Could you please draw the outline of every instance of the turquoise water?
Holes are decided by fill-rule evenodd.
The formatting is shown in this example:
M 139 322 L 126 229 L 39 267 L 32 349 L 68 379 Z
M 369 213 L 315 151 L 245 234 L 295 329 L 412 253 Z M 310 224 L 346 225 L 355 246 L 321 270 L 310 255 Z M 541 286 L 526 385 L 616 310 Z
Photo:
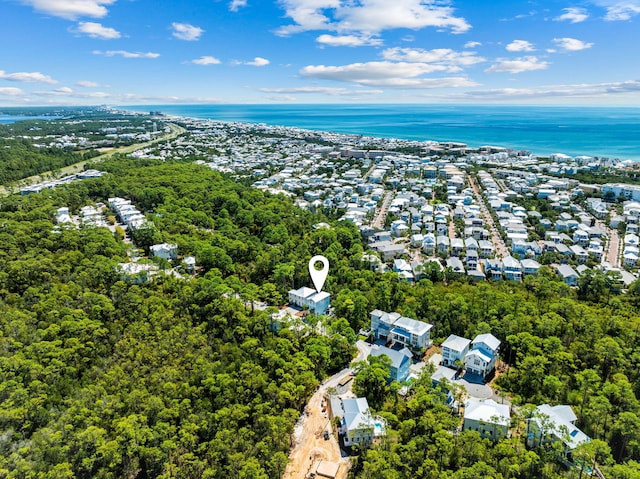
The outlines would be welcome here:
M 159 111 L 169 115 L 274 125 L 294 126 L 306 129 L 414 140 L 456 141 L 466 143 L 473 147 L 492 145 L 524 150 L 540 155 L 563 153 L 574 156 L 583 155 L 617 158 L 624 160 L 640 160 L 640 108 L 500 106 L 424 105 L 155 105 L 124 107 L 129 110 L 142 112 Z

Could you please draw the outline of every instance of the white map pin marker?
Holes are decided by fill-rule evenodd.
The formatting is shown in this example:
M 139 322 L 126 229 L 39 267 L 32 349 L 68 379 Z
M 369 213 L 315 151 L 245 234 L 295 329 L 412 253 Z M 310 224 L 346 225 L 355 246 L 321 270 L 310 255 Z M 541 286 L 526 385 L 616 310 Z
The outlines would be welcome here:
M 321 292 L 323 286 L 326 280 L 328 274 L 329 268 L 329 262 L 327 258 L 321 255 L 317 255 L 312 257 L 309 263 L 309 269 L 310 275 L 317 292 Z M 323 268 L 321 270 L 317 270 L 315 267 L 316 262 L 320 262 L 323 264 Z

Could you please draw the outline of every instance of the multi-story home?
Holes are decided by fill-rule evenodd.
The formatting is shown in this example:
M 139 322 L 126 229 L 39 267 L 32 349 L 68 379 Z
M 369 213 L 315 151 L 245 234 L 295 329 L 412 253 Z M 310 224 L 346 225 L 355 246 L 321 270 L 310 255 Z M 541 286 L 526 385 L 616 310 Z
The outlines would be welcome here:
M 490 375 L 495 368 L 495 364 L 498 356 L 498 350 L 501 342 L 491 334 L 486 333 L 476 336 L 471 344 L 471 348 L 465 356 L 464 361 L 467 372 L 481 376 L 485 378 Z
M 579 275 L 570 265 L 566 264 L 562 264 L 557 267 L 557 272 L 562 278 L 564 282 L 570 286 L 577 286 L 578 282 Z
M 561 405 L 551 406 L 546 404 L 537 407 L 530 419 L 527 422 L 527 446 L 534 448 L 548 443 L 559 442 L 562 444 L 562 452 L 560 456 L 561 461 L 569 464 L 574 463 L 570 453 L 576 449 L 580 444 L 590 442 L 591 439 L 582 431 L 575 426 L 576 416 L 572 409 L 569 405 Z
M 406 317 L 402 317 L 398 312 L 389 313 L 379 310 L 375 310 L 370 313 L 371 319 L 371 329 L 376 339 L 385 339 L 394 343 L 399 343 L 413 350 L 421 350 L 429 348 L 432 344 L 430 333 L 432 325 L 427 323 Z
M 372 415 L 366 398 L 340 398 L 336 396 L 332 396 L 330 401 L 331 407 L 331 413 L 334 418 L 340 418 L 340 426 L 337 431 L 343 436 L 345 446 L 350 447 L 357 444 L 361 447 L 367 447 L 371 445 L 374 439 L 375 421 Z
M 523 276 L 527 276 L 537 274 L 541 266 L 538 262 L 532 259 L 527 258 L 522 260 L 521 263 L 523 270 Z
M 469 399 L 465 403 L 463 430 L 471 430 L 478 431 L 482 437 L 495 441 L 499 439 L 507 437 L 510 420 L 510 410 L 509 405 L 499 404 L 491 399 L 485 399 L 481 400 Z
M 502 260 L 503 266 L 503 275 L 506 280 L 510 280 L 520 282 L 522 278 L 522 267 L 520 261 L 519 261 L 511 256 L 507 256 Z
M 408 378 L 413 355 L 409 349 L 405 347 L 400 350 L 393 349 L 385 347 L 386 346 L 373 345 L 370 355 L 374 357 L 385 355 L 391 360 L 390 372 L 389 373 L 388 382 L 396 381 L 400 382 L 404 381 Z
M 432 233 L 428 233 L 424 236 L 423 243 L 423 247 L 422 245 L 423 251 L 427 254 L 432 254 L 435 252 L 436 248 L 436 239 L 434 234 Z
M 316 290 L 306 287 L 302 287 L 297 290 L 289 290 L 289 300 L 290 304 L 303 308 L 308 307 L 308 309 L 316 315 L 322 315 L 327 313 L 330 305 L 330 294 L 324 291 L 316 292 Z
M 457 367 L 456 361 L 463 362 L 465 356 L 469 350 L 470 340 L 456 335 L 451 334 L 441 345 L 442 353 L 442 365 L 450 367 Z
M 158 244 L 150 246 L 150 252 L 152 256 L 163 258 L 169 260 L 173 260 L 177 259 L 178 255 L 178 248 L 176 244 L 161 243 L 163 244 Z

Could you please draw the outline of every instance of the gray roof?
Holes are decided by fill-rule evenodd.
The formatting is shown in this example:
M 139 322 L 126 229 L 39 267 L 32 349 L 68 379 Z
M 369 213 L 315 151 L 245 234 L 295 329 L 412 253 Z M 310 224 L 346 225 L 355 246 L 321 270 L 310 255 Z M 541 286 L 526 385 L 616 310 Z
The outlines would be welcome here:
M 425 322 L 406 317 L 399 317 L 393 324 L 394 327 L 399 327 L 411 332 L 419 336 L 425 333 L 431 329 L 432 325 Z
M 510 416 L 510 410 L 508 405 L 499 404 L 491 399 L 479 400 L 470 399 L 465 402 L 465 409 L 464 418 L 474 420 L 480 421 L 491 424 L 495 424 L 505 426 L 509 426 Z
M 368 428 L 373 428 L 374 424 L 373 419 L 370 413 L 368 403 L 366 398 L 351 398 L 351 399 L 342 399 L 342 407 L 344 414 L 343 418 L 348 430 Z
M 478 343 L 483 343 L 488 346 L 491 350 L 496 351 L 499 347 L 501 343 L 496 337 L 489 333 L 480 334 L 475 337 L 473 341 L 473 345 L 480 344 Z
M 467 347 L 468 347 L 471 342 L 471 340 L 452 334 L 440 345 L 444 348 L 448 348 L 455 351 L 463 351 Z
M 564 278 L 566 278 L 574 276 L 578 276 L 577 272 L 569 265 L 567 264 L 562 264 L 557 267 L 557 269 L 558 273 Z
M 551 406 L 547 404 L 543 404 L 536 409 L 540 416 L 548 419 L 552 426 L 553 433 L 570 449 L 575 449 L 579 444 L 589 442 L 590 438 L 572 423 L 577 419 L 570 406 L 565 405 Z M 541 420 L 534 416 L 533 420 L 540 424 Z
M 406 347 L 401 350 L 397 350 L 389 348 L 382 346 L 374 345 L 371 350 L 371 356 L 377 357 L 382 355 L 386 355 L 391 359 L 392 363 L 392 367 L 397 369 L 401 366 L 404 359 L 406 357 L 410 359 L 412 358 L 412 353 Z

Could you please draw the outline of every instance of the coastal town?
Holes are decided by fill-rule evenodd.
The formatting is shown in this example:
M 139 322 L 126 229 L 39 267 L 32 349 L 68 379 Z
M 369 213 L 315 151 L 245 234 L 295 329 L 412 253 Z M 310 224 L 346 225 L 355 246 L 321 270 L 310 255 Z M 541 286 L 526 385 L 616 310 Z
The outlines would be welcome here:
M 292 197 L 298 206 L 354 223 L 366 239 L 369 249 L 363 257 L 375 271 L 396 272 L 400 281 L 417 282 L 431 274 L 453 277 L 467 276 L 471 281 L 492 280 L 523 281 L 544 266 L 551 267 L 569 286 L 576 287 L 581 276 L 595 270 L 614 276 L 623 289 L 637 278 L 639 249 L 640 187 L 616 183 L 599 185 L 585 183 L 571 177 L 576 173 L 618 171 L 634 168 L 632 164 L 608 158 L 572 157 L 560 153 L 541 158 L 526 152 L 491 146 L 472 148 L 460 143 L 421 142 L 356 136 L 283 127 L 180 118 L 174 118 L 189 134 L 130 153 L 133 158 L 188 158 L 239 179 L 252 179 L 252 187 Z M 33 186 L 25 186 L 22 193 L 32 192 Z
M 462 143 L 385 139 L 262 125 L 155 116 L 147 120 L 156 139 L 143 134 L 144 145 L 123 153 L 128 159 L 193 162 L 228 176 L 253 188 L 292 198 L 300 209 L 323 213 L 327 219 L 353 223 L 367 244 L 359 264 L 372 271 L 393 276 L 397 282 L 412 284 L 426 281 L 503 282 L 530 283 L 540 273 L 557 275 L 568 288 L 589 289 L 595 279 L 605 279 L 608 288 L 623 291 L 638 278 L 640 187 L 621 183 L 594 184 L 576 179 L 576 174 L 633 171 L 633 165 L 616 160 L 555 154 L 545 158 L 492 145 L 472 149 Z M 500 360 L 502 342 L 488 330 L 467 338 L 453 334 L 433 345 L 434 325 L 391 311 L 371 310 L 369 327 L 358 331 L 358 356 L 345 368 L 323 381 L 307 404 L 293 433 L 290 459 L 283 478 L 311 477 L 346 478 L 350 466 L 348 454 L 381 442 L 386 434 L 386 419 L 371 412 L 367 397 L 355 395 L 352 382 L 367 362 L 389 359 L 387 384 L 399 384 L 398 395 L 410 396 L 412 386 L 427 376 L 451 411 L 461 415 L 459 431 L 477 431 L 481 437 L 494 442 L 513 435 L 512 414 L 518 414 L 519 406 L 493 385 L 505 362 Z M 197 275 L 198 256 L 180 254 L 178 244 L 160 243 L 148 247 L 150 260 L 134 244 L 135 233 L 154 226 L 131 199 L 110 196 L 107 202 L 82 207 L 75 216 L 65 204 L 56 210 L 57 233 L 67 228 L 106 227 L 131 245 L 129 261 L 117 265 L 117 275 L 128 283 L 143 284 L 164 273 L 180 278 Z M 538 404 L 527 421 L 527 446 L 534 449 L 548 443 L 558 444 L 560 461 L 567 467 L 581 467 L 572 454 L 591 439 L 576 424 L 578 417 L 569 404 Z M 299 321 L 310 313 L 317 317 L 332 316 L 331 293 L 303 286 L 289 291 L 287 304 L 269 304 L 251 299 L 251 309 L 270 309 L 272 329 L 313 330 L 327 335 L 321 320 L 315 327 Z M 103 176 L 98 158 L 73 175 L 20 185 L 20 194 L 24 196 Z M 67 145 L 86 145 L 85 141 L 66 136 Z M 331 229 L 328 223 L 316 223 L 314 229 Z M 595 465 L 590 475 L 605 477 Z

